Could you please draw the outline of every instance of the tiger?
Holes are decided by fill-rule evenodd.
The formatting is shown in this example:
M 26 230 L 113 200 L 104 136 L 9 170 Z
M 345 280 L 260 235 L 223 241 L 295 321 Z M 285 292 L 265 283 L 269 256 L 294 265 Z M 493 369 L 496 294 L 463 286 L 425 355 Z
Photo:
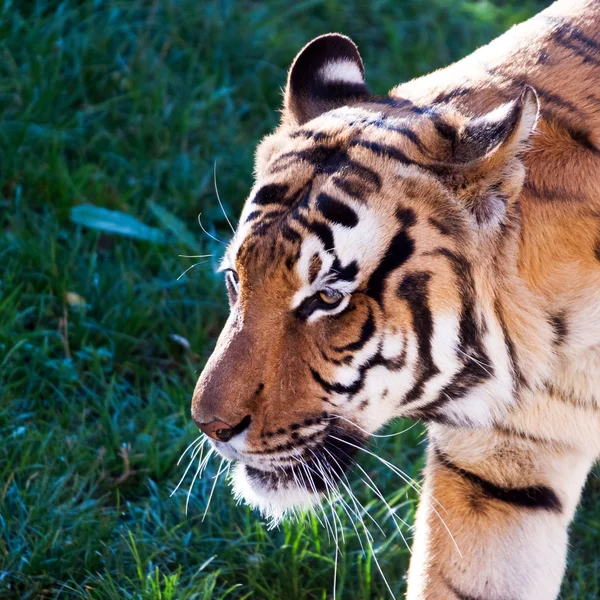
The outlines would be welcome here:
M 319 36 L 301 50 L 289 68 L 279 126 L 259 143 L 255 157 L 255 180 L 221 264 L 230 303 L 230 314 L 193 392 L 191 414 L 219 455 L 235 463 L 232 483 L 235 495 L 277 522 L 298 510 L 317 508 L 332 483 L 339 487 L 357 452 L 384 426 L 399 416 L 426 423 L 428 443 L 406 592 L 408 600 L 549 600 L 558 597 L 566 565 L 568 533 L 585 481 L 600 452 L 600 4 L 597 0 L 561 0 L 455 64 L 398 86 L 382 97 L 368 91 L 360 52 L 350 38 L 336 33 Z M 442 506 L 445 524 L 435 513 Z

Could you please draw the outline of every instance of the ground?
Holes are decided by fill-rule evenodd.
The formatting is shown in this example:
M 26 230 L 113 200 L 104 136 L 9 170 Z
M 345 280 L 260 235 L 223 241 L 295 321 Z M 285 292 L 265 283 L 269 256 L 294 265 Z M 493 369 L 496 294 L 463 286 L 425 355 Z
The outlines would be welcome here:
M 238 598 L 277 600 L 332 598 L 335 545 L 314 516 L 270 532 L 257 515 L 234 503 L 224 477 L 217 483 L 209 510 L 202 520 L 219 461 L 191 490 L 187 516 L 185 509 L 193 468 L 176 494 L 170 497 L 188 462 L 177 460 L 197 433 L 188 415 L 191 391 L 226 314 L 224 283 L 213 271 L 224 246 L 201 232 L 196 218 L 201 211 L 204 228 L 223 241 L 230 235 L 213 187 L 213 164 L 225 210 L 234 220 L 251 185 L 252 155 L 257 141 L 276 124 L 287 67 L 295 54 L 311 37 L 330 31 L 346 32 L 360 45 L 371 90 L 382 93 L 395 84 L 457 59 L 539 9 L 544 3 L 530 1 L 366 0 L 283 2 L 184 0 L 70 0 L 55 2 L 0 0 L 0 430 L 0 598 L 18 600 L 61 598 L 170 600 Z M 564 600 L 600 598 L 600 478 L 590 479 L 574 530 Z M 387 537 L 369 520 L 376 557 L 396 597 L 402 597 L 409 554 L 400 534 L 410 538 L 409 526 L 395 527 L 384 505 L 363 482 L 364 473 L 350 474 L 351 485 Z M 389 598 L 373 556 L 363 553 L 350 519 L 337 507 L 344 536 L 338 558 L 337 599 Z M 377 459 L 364 455 L 361 464 L 379 487 L 397 516 L 411 523 L 418 493 Z M 424 431 L 418 426 L 370 447 L 418 481 L 423 462 Z M 385 433 L 400 431 L 409 424 L 397 423 Z M 93 206 L 120 212 L 98 214 Z M 212 255 L 199 260 L 180 255 Z

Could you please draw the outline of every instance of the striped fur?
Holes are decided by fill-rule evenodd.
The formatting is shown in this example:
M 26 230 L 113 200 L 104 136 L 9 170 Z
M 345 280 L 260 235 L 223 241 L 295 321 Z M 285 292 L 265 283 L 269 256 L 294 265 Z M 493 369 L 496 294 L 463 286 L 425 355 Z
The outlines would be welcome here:
M 301 51 L 290 69 L 281 126 L 260 144 L 256 158 L 256 179 L 224 261 L 232 312 L 194 392 L 192 411 L 196 423 L 228 423 L 238 435 L 226 442 L 213 442 L 223 456 L 236 461 L 235 492 L 276 520 L 298 507 L 316 505 L 322 492 L 350 466 L 356 446 L 396 416 L 413 417 L 429 422 L 430 435 L 424 495 L 419 511 L 408 595 L 409 599 L 545 600 L 557 597 L 565 562 L 568 529 L 588 472 L 600 453 L 600 32 L 600 2 L 563 0 L 453 66 L 395 88 L 385 98 L 369 94 L 359 53 L 350 39 L 334 34 L 315 39 Z M 435 515 L 435 502 L 442 504 L 454 542 Z

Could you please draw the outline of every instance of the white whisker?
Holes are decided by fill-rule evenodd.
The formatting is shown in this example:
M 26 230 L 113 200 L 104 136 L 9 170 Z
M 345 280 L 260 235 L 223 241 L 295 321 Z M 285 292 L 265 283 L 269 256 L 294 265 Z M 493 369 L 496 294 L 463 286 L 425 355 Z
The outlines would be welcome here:
M 209 509 L 210 505 L 216 486 L 218 480 L 221 474 L 224 470 L 223 466 L 227 459 L 222 458 L 217 473 L 214 477 L 213 485 L 212 486 L 204 513 L 202 517 L 202 522 L 204 522 Z M 226 464 L 229 466 L 229 463 Z
M 361 431 L 371 437 L 378 438 L 388 438 L 398 436 L 403 434 L 409 431 L 419 424 L 421 422 L 418 420 L 413 423 L 413 424 L 401 431 L 396 433 L 380 435 L 371 433 L 364 429 L 354 422 L 347 418 L 341 415 L 333 414 L 329 416 L 333 418 L 338 418 L 343 420 L 348 423 L 354 426 Z
M 179 254 L 178 257 L 189 258 L 207 258 L 215 256 L 213 254 L 197 255 L 183 255 Z
M 213 176 L 214 186 L 218 202 L 225 217 L 233 233 L 235 234 L 235 230 L 228 217 L 226 213 L 218 191 L 217 182 L 216 171 L 217 165 L 217 161 L 215 158 L 213 172 Z
M 350 513 L 354 514 L 364 527 L 364 523 L 362 515 L 358 508 L 357 503 L 363 510 L 366 514 L 366 509 L 358 501 L 355 496 L 350 487 L 346 476 L 344 474 L 344 477 L 348 485 L 341 482 L 344 487 L 347 491 L 354 506 L 353 510 L 340 496 L 340 498 L 343 503 L 343 508 L 350 520 L 351 524 L 355 531 L 363 554 L 367 554 L 366 553 L 361 537 L 354 521 Z M 311 449 L 311 451 L 317 460 L 319 459 Z M 328 450 L 325 447 L 324 450 Z
M 206 261 L 201 261 L 192 265 L 185 270 L 177 279 L 178 282 L 188 271 L 189 271 L 193 268 L 199 265 L 204 264 L 209 261 L 204 260 Z
M 490 377 L 491 377 L 495 376 L 485 367 L 487 366 L 480 361 L 479 361 L 474 357 L 465 352 L 459 348 L 457 347 L 456 349 L 467 358 L 482 368 Z
M 201 221 L 201 212 L 198 216 L 198 222 L 203 232 L 209 237 L 215 241 L 221 244 L 226 245 L 225 242 L 222 241 L 217 238 L 208 232 L 204 227 Z
M 190 461 L 181 478 L 173 491 L 171 492 L 170 497 L 171 497 L 175 494 L 182 484 L 197 455 L 202 452 L 204 447 L 204 443 L 201 443 L 192 453 Z M 202 456 L 199 457 L 200 464 L 202 459 Z
M 378 460 L 401 478 L 416 491 L 421 495 L 421 499 L 424 500 L 422 493 L 412 481 L 400 470 L 392 464 L 367 449 L 351 443 L 345 440 L 332 435 L 332 438 L 364 452 L 372 456 Z M 444 520 L 439 513 L 431 503 L 429 503 L 430 507 L 438 517 L 449 535 L 459 554 L 462 559 L 462 554 L 457 544 L 455 539 Z M 445 508 L 431 495 L 432 499 L 445 510 Z
M 347 476 L 343 474 L 346 484 L 340 478 L 340 482 L 349 494 L 354 503 L 359 505 L 362 509 L 362 513 L 368 517 L 374 524 L 382 534 L 385 538 L 386 536 L 385 532 L 378 522 L 358 500 L 352 491 Z M 359 512 L 358 516 L 361 523 L 368 533 L 372 542 L 373 539 L 368 529 L 365 524 L 361 514 Z M 338 466 L 341 472 L 342 469 L 337 460 L 333 455 L 327 448 L 323 448 L 335 462 Z
M 354 462 L 355 466 L 366 476 L 370 483 L 361 477 L 361 479 L 380 499 L 384 504 L 397 530 L 408 550 L 412 555 L 412 551 L 397 522 L 398 519 L 402 524 L 408 528 L 411 528 L 404 520 L 397 516 L 383 495 L 381 491 L 368 474 L 355 460 Z
M 185 455 L 186 455 L 190 448 L 191 448 L 197 444 L 200 443 L 204 444 L 206 440 L 205 436 L 203 435 L 202 435 L 197 438 L 190 444 L 188 446 L 183 452 L 177 462 L 176 465 L 178 467 L 181 462 L 181 461 Z
M 214 451 L 214 449 L 210 447 L 209 451 L 204 459 L 200 458 L 198 462 L 199 462 L 198 467 L 196 471 L 190 486 L 188 490 L 185 507 L 185 514 L 187 515 L 189 503 L 190 498 L 192 490 L 196 480 L 200 474 L 203 469 L 203 464 L 206 464 Z

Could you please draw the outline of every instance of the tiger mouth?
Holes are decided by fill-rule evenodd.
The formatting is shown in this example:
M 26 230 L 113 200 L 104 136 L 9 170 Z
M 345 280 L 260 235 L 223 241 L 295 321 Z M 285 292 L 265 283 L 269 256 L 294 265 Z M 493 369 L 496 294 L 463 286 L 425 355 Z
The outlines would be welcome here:
M 354 461 L 354 456 L 365 440 L 339 429 L 333 434 L 327 435 L 321 443 L 302 453 L 303 458 L 294 457 L 290 464 L 274 468 L 266 462 L 265 469 L 239 461 L 235 467 L 232 481 L 234 494 L 237 499 L 246 503 L 276 524 L 285 518 L 296 514 L 300 511 L 312 508 L 319 504 L 323 497 L 334 493 L 343 477 Z

